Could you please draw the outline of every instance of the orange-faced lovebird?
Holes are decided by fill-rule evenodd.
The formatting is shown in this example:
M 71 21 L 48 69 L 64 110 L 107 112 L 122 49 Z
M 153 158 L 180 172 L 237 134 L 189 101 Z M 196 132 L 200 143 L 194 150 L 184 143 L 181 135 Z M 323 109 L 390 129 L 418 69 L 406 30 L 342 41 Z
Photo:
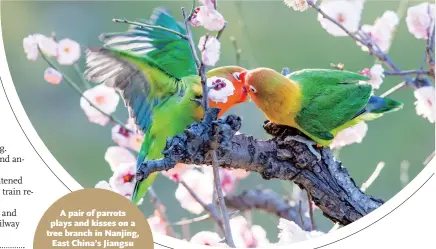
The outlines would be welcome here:
M 379 117 L 386 113 L 401 109 L 403 104 L 395 100 L 372 95 L 372 86 L 363 82 L 370 79 L 360 74 L 342 70 L 324 69 L 305 69 L 284 75 L 270 68 L 258 68 L 243 72 L 239 76 L 245 83 L 252 100 L 264 113 L 272 123 L 294 127 L 312 139 L 315 143 L 301 137 L 293 140 L 304 142 L 320 160 L 320 155 L 313 149 L 312 145 L 323 146 L 329 146 L 338 132 L 344 129 L 355 125 L 362 120 L 368 121 Z

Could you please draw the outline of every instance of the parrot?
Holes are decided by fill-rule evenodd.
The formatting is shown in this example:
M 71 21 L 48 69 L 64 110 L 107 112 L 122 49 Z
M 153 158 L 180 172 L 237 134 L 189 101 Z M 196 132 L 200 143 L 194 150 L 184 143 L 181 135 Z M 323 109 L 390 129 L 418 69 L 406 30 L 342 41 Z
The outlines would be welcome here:
M 166 139 L 184 131 L 187 126 L 194 122 L 201 120 L 205 113 L 200 101 L 203 95 L 201 81 L 188 42 L 176 34 L 163 30 L 131 25 L 127 32 L 107 33 L 100 36 L 105 46 L 98 48 L 89 48 L 86 57 L 87 69 L 84 74 L 89 81 L 98 83 L 102 82 L 106 85 L 115 89 L 120 93 L 129 112 L 129 116 L 134 119 L 139 131 L 145 135 L 138 155 L 136 167 L 138 169 L 144 161 L 162 158 L 162 152 L 166 144 Z M 208 87 L 212 91 L 230 90 L 231 94 L 224 99 L 214 100 L 209 96 L 208 103 L 210 108 L 220 108 L 219 116 L 223 115 L 227 110 L 236 105 L 248 101 L 248 93 L 238 75 L 247 69 L 237 66 L 225 66 L 209 70 L 206 74 Z M 153 11 L 150 21 L 139 20 L 139 22 L 160 26 L 186 34 L 185 28 L 179 23 L 163 8 L 158 8 Z M 131 200 L 134 204 L 138 203 L 147 192 L 157 176 L 157 172 L 142 180 L 136 181 Z
M 370 80 L 367 76 L 349 71 L 329 69 L 304 69 L 283 75 L 284 69 L 281 73 L 269 68 L 258 68 L 241 72 L 239 77 L 244 83 L 249 93 L 250 98 L 272 123 L 289 126 L 297 129 L 313 141 L 296 137 L 292 139 L 306 144 L 319 161 L 322 156 L 311 146 L 326 147 L 332 143 L 334 138 L 340 131 L 353 126 L 362 121 L 369 121 L 380 117 L 384 114 L 399 110 L 403 107 L 403 103 L 389 98 L 374 96 L 372 86 L 363 82 Z

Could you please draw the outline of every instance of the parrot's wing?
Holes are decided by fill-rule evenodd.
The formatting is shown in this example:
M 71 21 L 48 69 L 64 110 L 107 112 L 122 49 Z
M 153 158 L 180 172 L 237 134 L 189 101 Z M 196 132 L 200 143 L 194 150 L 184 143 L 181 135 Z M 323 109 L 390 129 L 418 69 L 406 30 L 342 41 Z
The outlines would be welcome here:
M 142 27 L 131 25 L 126 32 L 108 33 L 100 36 L 105 45 L 114 49 L 128 51 L 139 56 L 146 55 L 151 58 L 163 69 L 175 78 L 180 79 L 185 76 L 197 74 L 196 66 L 190 49 L 189 42 L 178 35 L 164 30 Z M 173 30 L 186 36 L 186 29 L 179 23 L 164 8 L 156 8 L 151 17 L 150 21 L 144 20 L 136 21 L 140 23 L 148 24 L 162 27 Z
M 329 132 L 344 124 L 355 117 L 367 104 L 372 92 L 372 86 L 365 84 L 359 84 L 360 81 L 368 81 L 368 77 L 352 72 L 336 70 L 314 69 L 308 69 L 289 74 L 288 78 L 298 83 L 301 88 L 302 94 L 302 104 L 300 112 L 296 115 L 295 120 L 300 127 L 318 138 L 325 140 L 331 140 L 334 136 Z
M 139 131 L 145 132 L 150 128 L 152 121 L 153 108 L 178 92 L 184 88 L 179 82 L 172 78 L 154 64 L 152 60 L 145 60 L 145 58 L 139 58 L 132 56 L 127 52 L 121 51 L 111 50 L 103 48 L 96 48 L 87 50 L 86 62 L 88 69 L 84 72 L 85 76 L 89 81 L 98 83 L 103 82 L 108 86 L 117 89 L 124 100 L 125 104 L 128 108 L 130 117 L 133 118 Z

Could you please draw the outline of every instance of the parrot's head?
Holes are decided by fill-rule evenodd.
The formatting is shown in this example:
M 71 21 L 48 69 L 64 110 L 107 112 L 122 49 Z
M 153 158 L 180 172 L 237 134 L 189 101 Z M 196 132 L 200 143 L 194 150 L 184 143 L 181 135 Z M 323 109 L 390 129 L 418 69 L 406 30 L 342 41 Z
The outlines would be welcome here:
M 259 106 L 260 102 L 270 101 L 276 99 L 281 92 L 280 89 L 288 79 L 280 73 L 272 69 L 268 68 L 257 68 L 253 70 L 247 70 L 238 75 L 248 91 L 248 93 L 252 100 Z
M 236 105 L 242 103 L 246 102 L 248 99 L 248 92 L 243 82 L 239 76 L 242 72 L 246 71 L 246 69 L 238 66 L 226 66 L 213 69 L 207 72 L 207 84 L 210 89 L 209 94 L 209 106 L 215 108 L 220 108 L 219 116 L 223 115 L 227 110 Z

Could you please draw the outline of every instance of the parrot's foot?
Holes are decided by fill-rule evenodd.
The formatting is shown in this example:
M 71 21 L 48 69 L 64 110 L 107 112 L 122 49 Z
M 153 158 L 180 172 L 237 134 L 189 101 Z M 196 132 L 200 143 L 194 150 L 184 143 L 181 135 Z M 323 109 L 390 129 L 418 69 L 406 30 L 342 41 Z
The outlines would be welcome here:
M 320 153 L 316 151 L 313 147 L 314 146 L 318 147 L 318 144 L 315 142 L 307 139 L 301 136 L 297 136 L 299 135 L 295 136 L 288 136 L 287 138 L 291 140 L 299 142 L 305 144 L 313 155 L 316 156 L 318 162 L 319 161 L 322 159 L 322 158 Z

